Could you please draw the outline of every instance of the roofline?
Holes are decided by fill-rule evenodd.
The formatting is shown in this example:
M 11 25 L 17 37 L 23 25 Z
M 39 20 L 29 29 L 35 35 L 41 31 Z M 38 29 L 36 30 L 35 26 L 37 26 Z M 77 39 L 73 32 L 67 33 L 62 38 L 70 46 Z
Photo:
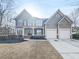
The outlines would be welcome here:
M 32 15 L 25 9 L 23 9 L 15 18 L 16 21 L 17 19 L 16 18 L 24 11 L 26 11 L 31 17 Z
M 72 24 L 73 22 L 65 16 L 58 22 L 58 24 L 64 19 L 68 21 L 68 22 Z
M 55 14 L 60 14 L 58 15 L 64 16 L 64 15 L 60 10 L 59 8 L 53 15 L 53 16 L 51 16 L 52 18 Z M 47 18 L 49 19 L 44 23 L 46 24 L 49 20 L 51 18 Z

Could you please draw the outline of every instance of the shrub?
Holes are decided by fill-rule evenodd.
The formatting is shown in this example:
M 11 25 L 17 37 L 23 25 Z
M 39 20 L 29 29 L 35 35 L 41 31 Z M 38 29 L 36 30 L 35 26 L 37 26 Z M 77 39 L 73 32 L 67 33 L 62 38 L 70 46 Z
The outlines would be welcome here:
M 75 39 L 79 39 L 79 34 L 72 34 L 72 38 Z
M 0 36 L 0 41 L 5 41 L 9 38 L 7 36 Z
M 8 39 L 11 40 L 16 40 L 17 36 L 15 35 L 8 35 Z

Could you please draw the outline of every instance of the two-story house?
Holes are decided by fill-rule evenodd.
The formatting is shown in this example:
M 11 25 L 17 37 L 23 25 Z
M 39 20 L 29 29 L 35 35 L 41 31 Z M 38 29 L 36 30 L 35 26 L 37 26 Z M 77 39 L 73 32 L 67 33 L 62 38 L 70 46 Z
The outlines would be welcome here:
M 18 35 L 22 35 L 26 37 L 28 37 L 30 35 L 33 37 L 44 37 L 48 39 L 54 39 L 52 38 L 57 39 L 70 39 L 72 34 L 72 28 L 71 30 L 72 23 L 71 19 L 67 16 L 63 14 L 60 10 L 58 10 L 54 13 L 55 14 L 50 17 L 46 19 L 44 19 L 33 17 L 25 10 L 24 10 L 15 18 L 16 22 L 16 34 Z
M 24 35 L 22 36 L 27 37 L 31 35 L 32 36 L 37 36 L 44 37 L 45 35 L 44 31 L 45 33 L 43 23 L 43 19 L 38 18 L 34 17 L 33 17 L 25 10 L 24 10 L 15 18 L 16 24 L 16 34 L 19 35 Z

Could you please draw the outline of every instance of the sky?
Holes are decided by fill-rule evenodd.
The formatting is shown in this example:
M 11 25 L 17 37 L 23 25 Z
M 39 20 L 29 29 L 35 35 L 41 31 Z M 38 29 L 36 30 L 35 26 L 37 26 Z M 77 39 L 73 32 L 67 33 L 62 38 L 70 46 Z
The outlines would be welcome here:
M 16 0 L 15 4 L 16 2 L 16 14 L 18 14 L 24 9 L 26 9 L 32 16 L 42 18 L 47 18 L 51 16 L 59 9 L 65 14 L 69 15 L 75 7 L 76 8 L 78 7 L 76 6 L 72 6 L 76 4 L 71 4 L 76 1 L 78 0 L 73 1 L 75 0 L 71 1 L 73 0 Z

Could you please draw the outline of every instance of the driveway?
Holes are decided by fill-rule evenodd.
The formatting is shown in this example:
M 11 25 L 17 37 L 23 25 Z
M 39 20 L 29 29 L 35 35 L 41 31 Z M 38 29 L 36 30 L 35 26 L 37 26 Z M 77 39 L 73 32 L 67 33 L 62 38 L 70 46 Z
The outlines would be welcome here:
M 8 43 L 2 44 L 0 44 L 0 59 L 64 59 L 62 57 L 57 51 L 48 41 L 44 40 L 31 40 L 27 41 L 19 43 L 14 43 L 10 44 L 12 43 L 6 44 Z
M 77 43 L 76 42 L 76 40 L 73 44 L 72 40 L 71 42 L 67 40 L 61 40 L 61 39 L 57 41 L 54 40 L 56 39 L 48 39 L 48 40 L 51 44 L 51 45 L 55 47 L 58 52 L 62 55 L 64 59 L 79 59 L 79 49 L 78 45 L 79 43 Z M 75 42 L 77 44 L 75 46 Z
M 63 41 L 68 43 L 74 46 L 79 48 L 79 40 L 73 39 L 66 39 L 68 40 L 63 40 Z

